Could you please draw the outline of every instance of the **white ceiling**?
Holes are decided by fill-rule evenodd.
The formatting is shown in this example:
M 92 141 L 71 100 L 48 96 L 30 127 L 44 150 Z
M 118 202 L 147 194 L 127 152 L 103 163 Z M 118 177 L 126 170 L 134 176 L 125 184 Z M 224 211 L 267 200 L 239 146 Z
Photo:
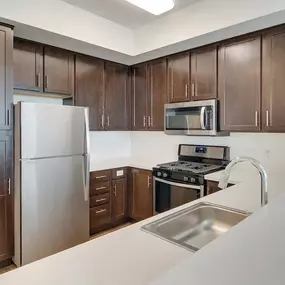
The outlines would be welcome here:
M 158 16 L 153 15 L 139 8 L 124 0 L 61 0 L 70 4 L 90 12 L 96 15 L 107 19 L 131 29 L 135 29 L 139 27 L 144 25 L 173 12 L 184 8 L 189 5 L 199 0 L 175 0 L 175 7 L 170 11 Z M 164 1 L 162 0 L 152 0 L 155 1 Z

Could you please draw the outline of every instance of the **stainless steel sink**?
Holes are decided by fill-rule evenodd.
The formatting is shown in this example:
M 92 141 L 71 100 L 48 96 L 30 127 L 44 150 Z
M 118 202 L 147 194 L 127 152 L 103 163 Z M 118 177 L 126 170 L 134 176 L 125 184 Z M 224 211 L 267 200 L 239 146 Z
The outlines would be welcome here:
M 250 215 L 250 213 L 230 208 L 209 203 L 202 202 L 192 206 L 148 224 L 142 227 L 142 230 L 152 234 L 168 241 L 192 251 L 196 251 L 226 232 L 231 228 L 243 220 Z

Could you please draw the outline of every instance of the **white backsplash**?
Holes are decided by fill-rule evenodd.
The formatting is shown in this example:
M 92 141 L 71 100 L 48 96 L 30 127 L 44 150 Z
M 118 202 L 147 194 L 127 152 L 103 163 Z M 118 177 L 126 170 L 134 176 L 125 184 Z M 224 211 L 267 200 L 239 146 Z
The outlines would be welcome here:
M 210 145 L 221 145 L 230 147 L 231 158 L 238 156 L 251 156 L 262 162 L 266 168 L 271 171 L 276 171 L 285 168 L 285 152 L 283 148 L 285 145 L 285 134 L 251 133 L 231 133 L 231 135 L 227 137 L 205 137 L 183 136 L 172 136 L 166 135 L 162 132 L 131 132 L 131 153 L 133 157 L 142 157 L 144 160 L 149 158 L 152 161 L 160 162 L 162 163 L 177 159 L 177 148 L 180 143 Z
M 97 132 L 90 132 L 90 146 L 91 158 L 99 160 L 104 160 L 111 159 L 119 157 L 131 157 L 131 147 L 130 132 L 109 132 L 99 131 Z

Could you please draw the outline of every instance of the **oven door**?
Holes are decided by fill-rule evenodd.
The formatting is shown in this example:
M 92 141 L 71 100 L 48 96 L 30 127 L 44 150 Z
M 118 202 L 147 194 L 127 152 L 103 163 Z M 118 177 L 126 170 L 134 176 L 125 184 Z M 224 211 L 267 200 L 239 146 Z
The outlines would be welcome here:
M 165 104 L 165 133 L 172 135 L 179 135 L 183 134 L 190 135 L 216 135 L 217 131 L 217 100 L 207 100 L 205 101 L 199 101 L 182 103 L 170 104 Z
M 204 196 L 204 186 L 195 185 L 191 184 L 178 183 L 170 181 L 165 180 L 160 178 L 154 177 L 154 185 L 153 183 L 154 191 L 154 214 L 161 213 L 200 198 Z

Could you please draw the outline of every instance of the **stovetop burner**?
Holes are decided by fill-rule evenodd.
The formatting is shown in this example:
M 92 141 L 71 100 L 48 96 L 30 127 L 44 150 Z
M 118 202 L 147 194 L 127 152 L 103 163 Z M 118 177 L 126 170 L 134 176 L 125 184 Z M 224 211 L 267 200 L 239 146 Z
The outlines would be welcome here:
M 198 174 L 204 174 L 212 171 L 217 170 L 221 168 L 221 165 L 217 165 L 211 164 L 202 163 L 187 161 L 176 161 L 174 162 L 167 163 L 161 164 L 159 164 L 158 167 L 169 170 L 174 171 L 193 172 L 191 173 Z

